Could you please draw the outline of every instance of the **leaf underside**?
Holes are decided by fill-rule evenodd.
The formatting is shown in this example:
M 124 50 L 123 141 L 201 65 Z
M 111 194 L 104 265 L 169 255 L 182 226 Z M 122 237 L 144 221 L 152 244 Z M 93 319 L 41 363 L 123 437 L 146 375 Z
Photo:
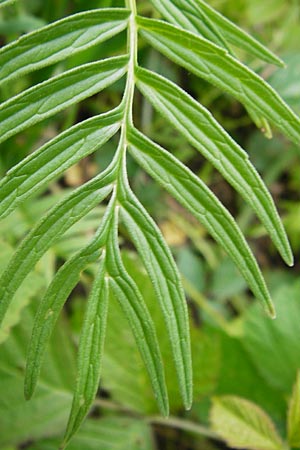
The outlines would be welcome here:
M 64 131 L 10 169 L 0 183 L 0 218 L 9 215 L 25 200 L 34 197 L 81 159 L 92 154 L 119 133 L 119 143 L 112 161 L 104 171 L 69 194 L 49 211 L 30 231 L 10 260 L 0 280 L 0 322 L 2 321 L 17 290 L 42 256 L 72 227 L 107 197 L 108 203 L 101 224 L 90 241 L 62 265 L 50 284 L 38 308 L 29 349 L 25 379 L 25 394 L 28 399 L 33 395 L 49 338 L 65 302 L 80 279 L 80 275 L 91 263 L 98 267 L 88 300 L 79 346 L 76 387 L 64 444 L 65 446 L 79 427 L 93 403 L 99 384 L 108 306 L 109 292 L 118 300 L 129 323 L 148 372 L 161 414 L 168 415 L 168 402 L 163 363 L 153 321 L 138 287 L 124 266 L 118 243 L 119 222 L 123 224 L 142 261 L 152 283 L 166 325 L 182 398 L 186 408 L 190 408 L 192 401 L 192 369 L 187 306 L 179 273 L 171 252 L 157 226 L 131 189 L 127 176 L 126 154 L 128 149 L 142 167 L 204 225 L 212 236 L 234 261 L 254 293 L 270 316 L 275 317 L 275 311 L 262 275 L 254 256 L 234 219 L 204 183 L 168 151 L 153 142 L 135 128 L 132 118 L 135 85 L 165 119 L 230 182 L 257 214 L 286 263 L 292 265 L 293 258 L 287 237 L 270 194 L 244 151 L 226 132 L 206 109 L 178 86 L 164 77 L 141 67 L 135 59 L 140 35 L 166 57 L 236 98 L 254 115 L 267 119 L 291 140 L 298 143 L 300 136 L 300 120 L 264 80 L 235 58 L 231 45 L 239 47 L 266 62 L 282 65 L 282 61 L 261 44 L 214 10 L 202 0 L 151 0 L 155 8 L 167 22 L 135 16 L 135 0 L 126 0 L 126 8 L 97 9 L 72 15 L 26 35 L 2 48 L 0 52 L 0 87 L 38 69 L 52 66 L 57 69 L 50 78 L 13 96 L 0 105 L 0 143 L 40 122 L 48 120 L 65 109 L 95 95 L 123 78 L 126 82 L 123 98 L 115 109 L 88 119 Z M 120 49 L 119 54 L 64 70 L 65 60 L 119 34 Z M 1 0 L 0 8 L 11 2 Z M 122 34 L 127 29 L 127 38 Z

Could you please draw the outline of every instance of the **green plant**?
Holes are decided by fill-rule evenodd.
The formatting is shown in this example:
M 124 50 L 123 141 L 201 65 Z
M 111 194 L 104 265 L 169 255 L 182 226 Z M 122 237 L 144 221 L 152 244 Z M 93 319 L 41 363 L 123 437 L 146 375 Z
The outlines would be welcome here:
M 133 104 L 136 87 L 153 105 L 226 179 L 254 209 L 286 263 L 292 265 L 293 259 L 286 235 L 269 192 L 244 151 L 226 132 L 205 108 L 174 83 L 162 76 L 142 67 L 138 62 L 139 36 L 174 62 L 233 96 L 245 106 L 258 125 L 270 134 L 269 122 L 298 144 L 300 133 L 300 121 L 272 88 L 260 77 L 240 62 L 232 52 L 231 44 L 267 62 L 282 65 L 280 60 L 256 41 L 200 0 L 152 0 L 153 8 L 168 22 L 137 16 L 135 0 L 128 0 L 124 8 L 97 9 L 67 17 L 27 35 L 1 49 L 0 56 L 0 84 L 10 83 L 18 77 L 59 62 L 121 33 L 118 42 L 118 56 L 79 65 L 9 98 L 0 107 L 0 142 L 97 93 L 126 76 L 126 83 L 122 100 L 116 108 L 71 127 L 27 157 L 9 171 L 1 182 L 0 213 L 4 218 L 25 200 L 46 188 L 49 183 L 78 161 L 94 152 L 119 132 L 119 143 L 112 161 L 104 171 L 68 195 L 55 206 L 34 226 L 10 261 L 0 281 L 1 296 L 0 319 L 4 318 L 15 292 L 38 261 L 61 236 L 105 199 L 109 200 L 98 230 L 90 243 L 69 258 L 56 274 L 40 303 L 33 327 L 25 378 L 25 394 L 28 399 L 34 392 L 47 343 L 64 303 L 80 278 L 80 273 L 90 264 L 98 262 L 98 270 L 89 297 L 79 345 L 77 379 L 72 408 L 65 438 L 65 445 L 79 427 L 94 401 L 99 382 L 108 306 L 109 290 L 115 295 L 130 323 L 150 377 L 160 410 L 164 415 L 168 415 L 168 398 L 164 376 L 164 370 L 154 323 L 135 281 L 127 272 L 121 257 L 118 240 L 119 220 L 125 228 L 140 256 L 152 282 L 165 319 L 184 405 L 189 409 L 192 401 L 192 373 L 187 309 L 180 277 L 171 253 L 155 223 L 130 188 L 127 173 L 127 149 L 140 166 L 200 221 L 236 264 L 256 297 L 261 301 L 268 314 L 274 317 L 275 311 L 260 269 L 240 229 L 230 214 L 205 184 L 177 159 L 138 130 L 134 124 Z M 127 29 L 127 43 L 123 33 Z
M 290 401 L 287 416 L 287 442 L 283 442 L 272 421 L 268 415 L 260 408 L 255 404 L 239 397 L 231 396 L 226 396 L 214 398 L 211 414 L 212 429 L 232 447 L 253 450 L 259 449 L 270 450 L 279 450 L 293 448 L 299 448 L 300 444 L 299 424 L 300 422 L 300 377 L 298 372 L 297 378 Z

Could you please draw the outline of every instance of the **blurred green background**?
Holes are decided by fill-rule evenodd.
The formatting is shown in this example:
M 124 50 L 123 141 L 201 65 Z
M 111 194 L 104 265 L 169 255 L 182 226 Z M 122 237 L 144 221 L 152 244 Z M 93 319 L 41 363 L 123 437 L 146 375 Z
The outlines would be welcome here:
M 195 404 L 190 412 L 183 411 L 178 392 L 164 325 L 151 285 L 134 250 L 126 244 L 127 234 L 121 234 L 124 260 L 129 271 L 141 286 L 156 322 L 166 368 L 172 415 L 168 420 L 157 416 L 157 410 L 149 382 L 129 328 L 115 301 L 111 299 L 101 388 L 90 417 L 68 448 L 72 450 L 137 450 L 208 450 L 232 448 L 238 444 L 226 434 L 232 423 L 237 434 L 245 432 L 245 424 L 239 414 L 239 421 L 232 422 L 233 403 L 237 402 L 239 411 L 245 410 L 245 416 L 259 417 L 268 438 L 262 447 L 255 446 L 250 440 L 241 448 L 288 449 L 279 439 L 286 440 L 288 407 L 300 365 L 300 149 L 276 133 L 269 140 L 256 128 L 242 106 L 215 88 L 180 69 L 142 43 L 139 58 L 147 66 L 176 81 L 208 108 L 224 127 L 246 150 L 271 191 L 287 229 L 295 256 L 295 267 L 286 268 L 251 210 L 212 167 L 137 94 L 135 101 L 135 124 L 155 140 L 169 149 L 205 181 L 233 214 L 246 236 L 262 268 L 278 311 L 278 317 L 274 322 L 264 316 L 232 262 L 209 237 L 204 229 L 137 167 L 133 161 L 128 161 L 132 187 L 144 205 L 159 224 L 167 241 L 172 249 L 181 272 L 190 310 L 194 373 Z M 86 300 L 93 276 L 93 267 L 83 273 L 81 282 L 73 292 L 51 342 L 36 396 L 26 403 L 23 396 L 23 378 L 27 344 L 37 300 L 62 262 L 86 242 L 102 216 L 103 210 L 99 207 L 69 231 L 57 245 L 46 254 L 19 291 L 0 331 L 0 450 L 57 450 L 67 420 L 75 377 L 76 349 Z M 280 56 L 287 64 L 287 69 L 277 69 L 238 53 L 241 59 L 271 83 L 296 112 L 300 113 L 300 2 L 295 0 L 212 0 L 209 3 L 256 37 Z M 116 148 L 113 138 L 102 149 L 67 171 L 65 175 L 0 223 L 0 270 L 4 269 L 8 259 L 21 239 L 40 216 L 71 189 L 87 180 L 107 166 Z M 111 108 L 120 101 L 124 83 L 118 82 L 104 92 L 37 125 L 1 145 L 0 176 L 26 155 L 74 123 Z M 0 40 L 3 45 L 26 33 L 67 15 L 90 8 L 124 5 L 122 1 L 98 0 L 20 0 L 0 11 Z M 125 35 L 121 34 L 107 42 L 60 63 L 23 78 L 0 91 L 1 101 L 30 86 L 79 63 L 117 53 L 126 44 Z M 139 12 L 154 15 L 150 2 L 141 0 L 138 4 Z M 300 401 L 299 381 L 292 398 Z M 292 441 L 295 448 L 300 448 L 300 436 Z

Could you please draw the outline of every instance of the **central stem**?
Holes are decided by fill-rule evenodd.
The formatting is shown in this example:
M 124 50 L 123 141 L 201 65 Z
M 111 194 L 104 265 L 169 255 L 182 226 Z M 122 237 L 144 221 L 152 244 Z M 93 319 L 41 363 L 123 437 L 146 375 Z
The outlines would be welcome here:
M 127 49 L 129 57 L 126 84 L 122 102 L 124 107 L 124 114 L 121 128 L 121 132 L 118 150 L 118 156 L 121 179 L 126 173 L 126 161 L 127 139 L 127 133 L 128 127 L 133 127 L 133 104 L 135 85 L 135 67 L 137 63 L 137 48 L 138 44 L 137 39 L 136 14 L 136 4 L 135 0 L 126 0 L 126 6 L 131 12 L 128 25 L 127 33 Z M 118 189 L 118 182 L 116 185 L 116 189 Z
M 127 77 L 126 85 L 124 94 L 125 102 L 125 108 L 124 123 L 125 129 L 128 124 L 131 125 L 133 120 L 132 117 L 133 103 L 135 83 L 134 76 L 135 67 L 137 62 L 137 42 L 136 15 L 136 5 L 135 0 L 126 0 L 126 5 L 131 11 L 128 27 L 128 51 L 129 57 Z

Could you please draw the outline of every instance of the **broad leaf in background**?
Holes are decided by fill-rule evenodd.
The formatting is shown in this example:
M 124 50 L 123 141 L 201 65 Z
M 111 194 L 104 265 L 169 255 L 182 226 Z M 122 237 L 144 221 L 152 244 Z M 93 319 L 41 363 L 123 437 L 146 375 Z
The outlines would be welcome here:
M 218 379 L 218 385 L 215 390 L 215 394 L 219 396 L 232 395 L 247 399 L 261 407 L 276 421 L 284 423 L 286 411 L 286 400 L 284 395 L 269 384 L 261 375 L 257 370 L 255 365 L 243 345 L 243 337 L 232 337 L 222 332 L 219 337 L 220 341 L 220 376 Z
M 110 417 L 105 417 L 98 420 L 88 419 L 66 449 L 71 450 L 97 450 L 101 449 L 106 450 L 154 450 L 155 448 L 150 428 L 146 423 L 141 420 L 114 416 Z M 34 445 L 27 447 L 28 450 L 57 450 L 61 441 L 57 439 L 44 440 Z
M 299 115 L 300 111 L 300 57 L 298 52 L 294 54 L 290 54 L 284 58 L 287 68 L 283 71 L 279 70 L 272 74 L 268 79 L 268 81 L 272 86 L 292 108 L 294 108 Z
M 213 430 L 232 447 L 241 449 L 258 450 L 283 450 L 284 446 L 280 437 L 275 429 L 274 425 L 271 420 L 265 412 L 254 404 L 242 398 L 231 396 L 226 396 L 222 397 L 217 397 L 213 399 L 213 405 L 211 411 L 211 422 Z
M 40 294 L 46 283 L 42 274 L 35 270 L 28 277 L 22 285 L 22 290 L 17 293 L 13 301 L 10 305 L 6 315 L 0 327 L 0 344 L 5 341 L 8 337 L 12 327 L 18 323 L 20 319 L 22 311 L 33 298 Z M 0 273 L 2 273 L 5 268 L 8 259 L 13 255 L 14 251 L 12 247 L 4 241 L 0 241 Z
M 33 400 L 29 402 L 25 401 L 23 391 L 24 373 L 26 358 L 26 349 L 30 335 L 33 321 L 33 315 L 32 308 L 27 308 L 23 311 L 21 323 L 15 327 L 9 338 L 0 347 L 0 434 L 0 445 L 1 449 L 7 445 L 17 445 L 29 440 L 50 436 L 55 436 L 61 434 L 65 428 L 72 400 L 72 386 L 75 375 L 75 356 L 67 325 L 65 321 L 59 323 L 52 338 L 47 355 L 45 359 L 39 386 L 36 395 Z
M 288 421 L 287 425 L 288 431 L 288 441 L 291 447 L 300 447 L 300 371 L 298 371 L 296 382 L 293 389 L 292 396 L 290 400 L 288 414 Z
M 300 310 L 300 281 L 281 286 L 274 294 L 274 300 L 278 313 L 278 318 L 274 321 L 266 320 L 259 312 L 256 305 L 251 307 L 245 318 L 243 342 L 244 347 L 248 353 L 257 371 L 270 385 L 289 396 L 300 365 L 300 343 L 299 339 L 300 331 L 300 324 L 299 320 Z

